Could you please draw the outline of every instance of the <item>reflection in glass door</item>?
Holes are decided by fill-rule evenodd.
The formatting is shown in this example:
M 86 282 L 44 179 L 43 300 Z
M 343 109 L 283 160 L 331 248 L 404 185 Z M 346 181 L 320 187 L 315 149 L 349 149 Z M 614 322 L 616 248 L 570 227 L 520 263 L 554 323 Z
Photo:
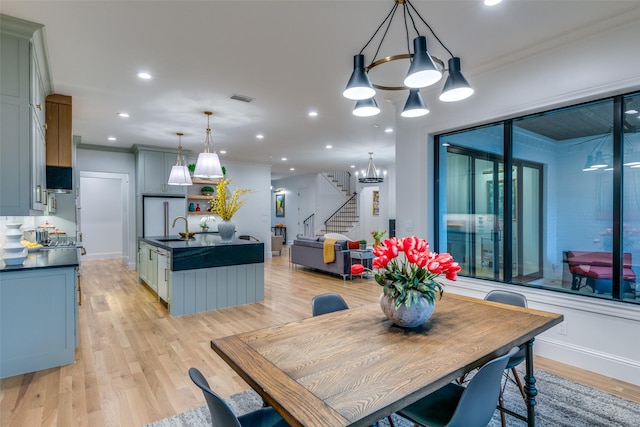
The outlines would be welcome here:
M 504 239 L 510 235 L 512 244 L 507 247 L 510 252 L 510 267 L 508 279 L 515 282 L 528 281 L 542 277 L 540 220 L 541 216 L 541 165 L 532 164 L 514 161 L 510 185 L 505 186 L 502 159 L 498 156 L 450 146 L 447 151 L 447 191 L 446 195 L 447 215 L 447 249 L 462 266 L 461 275 L 496 280 L 505 280 L 505 251 Z M 511 191 L 511 205 L 507 206 L 505 202 L 505 191 Z

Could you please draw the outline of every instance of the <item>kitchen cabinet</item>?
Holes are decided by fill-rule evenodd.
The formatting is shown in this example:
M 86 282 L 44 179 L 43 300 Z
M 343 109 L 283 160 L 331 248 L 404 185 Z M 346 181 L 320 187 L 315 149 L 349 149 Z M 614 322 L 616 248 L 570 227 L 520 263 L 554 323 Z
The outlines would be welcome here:
M 177 151 L 160 151 L 153 149 L 153 147 L 144 148 L 140 146 L 135 146 L 136 156 L 137 180 L 138 186 L 137 190 L 139 195 L 186 195 L 186 189 L 182 186 L 167 185 L 172 166 L 176 164 L 177 158 Z
M 0 377 L 7 377 L 74 363 L 77 343 L 77 272 L 75 266 L 52 268 L 37 268 L 15 271 L 4 271 L 0 273 Z
M 144 283 L 155 292 L 157 293 L 157 280 L 158 275 L 157 268 L 157 252 L 155 247 L 142 242 L 140 242 L 139 251 L 139 263 L 138 267 L 139 281 Z
M 158 248 L 156 252 L 157 256 L 157 292 L 158 298 L 165 302 L 169 303 L 170 271 L 170 253 L 163 249 Z
M 56 94 L 52 94 L 46 97 L 46 166 L 72 167 L 72 149 L 73 145 L 72 136 L 72 98 L 69 96 Z
M 24 216 L 34 214 L 42 214 L 44 210 L 46 182 L 44 125 L 43 121 L 44 107 L 42 100 L 51 87 L 51 83 L 42 25 L 0 14 L 0 107 L 2 111 L 0 118 L 0 216 Z

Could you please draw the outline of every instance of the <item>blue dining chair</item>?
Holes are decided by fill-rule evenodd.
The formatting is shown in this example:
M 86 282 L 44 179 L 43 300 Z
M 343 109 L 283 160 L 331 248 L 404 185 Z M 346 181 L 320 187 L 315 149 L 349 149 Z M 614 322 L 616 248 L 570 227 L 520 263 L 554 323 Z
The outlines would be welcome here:
M 421 426 L 430 427 L 485 427 L 491 419 L 496 408 L 496 404 L 501 386 L 501 379 L 509 358 L 513 356 L 519 351 L 519 347 L 514 347 L 506 354 L 490 361 L 481 367 L 465 387 L 453 382 L 397 412 L 397 414 Z
M 193 382 L 202 390 L 210 412 L 211 416 L 212 427 L 286 427 L 290 425 L 271 407 L 262 408 L 244 415 L 237 417 L 223 399 L 210 389 L 210 386 L 202 374 L 197 368 L 189 368 L 189 375 Z
M 526 399 L 522 382 L 515 368 L 525 360 L 525 354 L 526 348 L 523 344 L 517 354 L 510 358 L 505 369 L 506 375 L 506 379 L 500 390 L 499 399 L 499 407 L 502 427 L 506 426 L 505 414 L 502 409 L 504 406 L 504 402 L 503 398 L 504 390 L 509 380 L 509 372 L 513 373 L 513 380 L 517 386 L 523 399 Z M 527 307 L 527 300 L 525 296 L 515 292 L 500 290 L 492 290 L 483 298 L 488 301 L 497 302 L 522 307 Z
M 349 308 L 346 302 L 339 294 L 335 293 L 325 293 L 313 297 L 311 302 L 312 308 L 312 315 L 316 316 L 333 312 L 347 309 Z

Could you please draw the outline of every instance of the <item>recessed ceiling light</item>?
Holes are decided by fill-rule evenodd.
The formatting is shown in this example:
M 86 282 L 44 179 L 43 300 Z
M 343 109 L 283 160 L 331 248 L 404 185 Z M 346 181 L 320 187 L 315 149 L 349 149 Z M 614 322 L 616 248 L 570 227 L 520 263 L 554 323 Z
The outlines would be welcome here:
M 387 133 L 391 133 L 393 132 L 393 128 L 389 127 L 385 129 L 384 132 Z
M 225 150 L 220 150 L 220 154 L 225 154 L 228 152 Z
M 317 117 L 318 115 L 317 111 L 310 111 L 308 114 L 309 117 Z
M 288 159 L 286 157 L 282 157 L 281 159 L 282 161 L 286 161 Z
M 290 171 L 295 171 L 295 168 L 291 167 L 293 168 L 290 168 Z
M 152 75 L 146 72 L 139 72 L 138 75 L 139 78 L 149 80 L 147 79 L 151 79 Z
M 350 168 L 355 168 L 356 166 L 352 164 L 351 166 L 350 164 Z
M 127 113 L 125 112 L 122 112 L 118 113 L 118 116 L 125 118 L 129 118 L 131 116 Z
M 332 149 L 333 148 L 332 145 L 326 145 L 326 149 Z
M 498 4 L 503 0 L 484 0 L 484 4 L 487 6 L 493 6 Z
M 107 140 L 112 141 L 116 141 L 116 137 L 111 136 L 107 138 L 109 139 Z
M 626 110 L 625 113 L 626 114 L 635 114 L 639 112 L 638 110 L 631 108 L 633 109 Z
M 264 137 L 264 135 L 262 134 L 257 134 L 256 137 L 258 139 L 263 139 Z

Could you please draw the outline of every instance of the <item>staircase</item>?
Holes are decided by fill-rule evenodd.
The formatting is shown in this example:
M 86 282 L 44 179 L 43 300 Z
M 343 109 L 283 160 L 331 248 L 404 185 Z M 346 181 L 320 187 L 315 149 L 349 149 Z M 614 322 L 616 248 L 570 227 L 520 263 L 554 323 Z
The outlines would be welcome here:
M 348 171 L 331 171 L 325 173 L 325 176 L 341 191 L 346 195 L 344 196 L 349 196 L 353 193 L 351 190 L 351 173 Z
M 357 195 L 355 192 L 345 203 L 324 222 L 324 225 L 318 235 L 323 235 L 327 233 L 337 233 L 347 235 L 359 222 L 359 217 L 357 209 Z

